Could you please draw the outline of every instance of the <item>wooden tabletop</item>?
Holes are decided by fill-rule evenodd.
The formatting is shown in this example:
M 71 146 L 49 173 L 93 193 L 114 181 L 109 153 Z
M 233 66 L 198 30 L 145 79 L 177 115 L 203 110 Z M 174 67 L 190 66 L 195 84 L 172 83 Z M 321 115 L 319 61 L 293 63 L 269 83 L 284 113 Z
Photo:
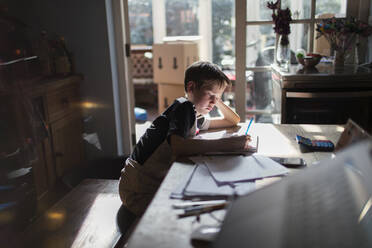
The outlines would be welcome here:
M 330 63 L 319 63 L 318 65 L 312 68 L 305 68 L 301 65 L 294 65 L 290 66 L 288 71 L 284 71 L 277 65 L 273 64 L 271 68 L 275 74 L 277 74 L 284 80 L 294 80 L 298 81 L 298 79 L 307 80 L 312 80 L 316 79 L 320 80 L 325 77 L 329 78 L 330 77 L 336 80 L 338 79 L 343 80 L 343 78 L 359 80 L 371 81 L 367 79 L 372 75 L 372 71 L 370 68 L 354 65 L 346 65 L 343 67 L 335 67 Z
M 81 183 L 58 202 L 26 230 L 23 237 L 26 247 L 38 247 L 42 248 L 47 247 L 55 248 L 76 247 L 113 247 L 120 236 L 116 222 L 116 215 L 121 205 L 121 201 L 118 192 L 118 180 L 94 179 L 86 179 Z
M 192 168 L 193 163 L 185 161 L 175 162 L 172 166 L 149 207 L 141 219 L 129 240 L 128 247 L 164 247 L 174 248 L 191 247 L 190 238 L 191 232 L 201 225 L 219 225 L 225 214 L 225 210 L 220 210 L 213 212 L 213 215 L 207 214 L 201 215 L 200 221 L 197 221 L 196 217 L 190 217 L 178 219 L 177 215 L 182 212 L 172 209 L 172 204 L 180 202 L 180 200 L 169 199 L 170 194 L 185 176 L 189 173 Z M 309 166 L 315 162 L 332 157 L 331 153 L 318 152 L 310 153 L 301 153 L 295 139 L 295 135 L 298 134 L 313 139 L 328 139 L 332 141 L 336 144 L 339 137 L 344 128 L 338 125 L 300 125 L 286 124 L 282 125 L 266 124 L 253 124 L 250 129 L 250 133 L 259 136 L 259 141 L 258 154 L 271 156 L 294 157 L 303 157 Z M 272 178 L 255 181 L 257 188 L 270 183 L 281 178 Z M 291 175 L 300 169 L 292 169 Z M 241 128 L 245 129 L 247 124 L 243 124 Z

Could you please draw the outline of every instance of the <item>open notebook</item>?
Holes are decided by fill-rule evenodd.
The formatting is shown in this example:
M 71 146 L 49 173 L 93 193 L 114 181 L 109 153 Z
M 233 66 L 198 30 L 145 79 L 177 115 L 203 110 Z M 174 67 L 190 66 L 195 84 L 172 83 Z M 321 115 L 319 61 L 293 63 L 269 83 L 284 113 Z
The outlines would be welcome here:
M 243 155 L 250 154 L 254 153 L 258 151 L 259 140 L 259 136 L 251 135 L 251 141 L 249 144 L 249 149 L 247 150 L 224 152 L 212 152 L 205 154 L 208 155 Z M 210 131 L 205 133 L 200 134 L 194 137 L 194 139 L 206 139 L 210 140 L 217 139 L 226 138 L 234 136 L 243 135 L 243 133 L 238 132 L 234 132 L 223 130 L 221 131 L 213 131 L 215 132 Z

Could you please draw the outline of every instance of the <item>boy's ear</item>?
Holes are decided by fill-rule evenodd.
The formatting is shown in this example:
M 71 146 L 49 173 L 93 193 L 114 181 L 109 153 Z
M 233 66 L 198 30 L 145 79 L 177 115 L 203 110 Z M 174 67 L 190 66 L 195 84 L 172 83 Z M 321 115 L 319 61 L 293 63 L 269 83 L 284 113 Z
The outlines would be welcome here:
M 187 93 L 188 92 L 193 92 L 195 87 L 195 83 L 193 81 L 189 81 L 186 86 Z

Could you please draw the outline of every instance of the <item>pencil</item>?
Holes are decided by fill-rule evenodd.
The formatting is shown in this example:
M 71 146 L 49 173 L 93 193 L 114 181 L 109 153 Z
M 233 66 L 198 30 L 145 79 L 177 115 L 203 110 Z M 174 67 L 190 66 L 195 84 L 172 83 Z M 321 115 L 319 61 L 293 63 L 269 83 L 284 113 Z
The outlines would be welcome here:
M 223 204 L 219 204 L 208 206 L 203 206 L 193 207 L 187 210 L 185 208 L 185 212 L 183 214 L 179 214 L 178 217 L 178 218 L 182 218 L 190 216 L 201 215 L 201 214 L 211 212 L 215 210 L 218 210 L 226 208 L 227 204 L 228 203 L 221 203 Z
M 246 131 L 245 134 L 246 136 L 248 133 L 248 131 L 253 121 L 254 117 L 251 118 Z

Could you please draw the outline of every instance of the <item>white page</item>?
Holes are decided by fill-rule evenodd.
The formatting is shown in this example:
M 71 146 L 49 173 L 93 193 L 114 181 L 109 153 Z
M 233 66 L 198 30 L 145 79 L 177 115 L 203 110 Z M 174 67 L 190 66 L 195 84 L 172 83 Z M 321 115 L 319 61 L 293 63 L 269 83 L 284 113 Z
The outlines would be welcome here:
M 234 182 L 252 180 L 268 177 L 283 175 L 288 173 L 290 171 L 288 169 L 276 162 L 266 157 L 258 155 L 253 155 L 251 156 L 227 156 L 199 157 L 193 157 L 191 158 L 194 162 L 199 163 L 204 163 L 207 167 L 218 184 L 224 184 Z
M 198 157 L 198 163 L 204 163 L 207 167 L 215 179 L 219 184 L 245 180 L 253 180 L 261 177 L 259 168 L 257 168 L 256 164 L 252 158 L 250 158 L 251 156 L 231 156 L 218 156 Z M 253 161 L 252 165 L 247 166 L 249 160 Z M 190 158 L 195 162 L 194 158 Z
M 177 186 L 171 193 L 170 198 L 177 199 L 182 199 L 184 195 L 183 194 L 185 188 L 191 179 L 191 178 L 194 173 L 197 166 L 198 165 L 194 165 L 194 166 L 186 176 L 182 178 L 180 183 Z
M 246 194 L 254 190 L 255 190 L 255 182 L 249 182 L 237 183 L 231 186 L 229 185 L 218 186 L 215 180 L 214 180 L 206 166 L 203 164 L 198 164 L 194 174 L 193 174 L 191 179 L 184 192 L 185 195 L 189 196 L 193 195 L 218 196 L 230 196 L 235 194 L 240 195 Z
M 264 179 L 264 177 L 269 177 L 273 176 L 282 175 L 289 173 L 289 170 L 285 167 L 284 166 L 268 157 L 260 155 L 251 156 L 256 160 L 257 164 L 261 165 L 263 169 L 263 171 L 261 171 L 261 175 Z

